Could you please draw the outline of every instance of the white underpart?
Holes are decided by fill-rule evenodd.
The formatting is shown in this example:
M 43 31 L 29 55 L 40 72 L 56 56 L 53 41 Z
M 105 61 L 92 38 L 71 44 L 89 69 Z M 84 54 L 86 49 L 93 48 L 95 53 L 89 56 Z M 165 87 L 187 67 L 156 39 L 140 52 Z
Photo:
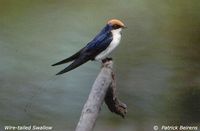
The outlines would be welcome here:
M 101 60 L 106 58 L 119 44 L 121 39 L 121 33 L 120 33 L 122 29 L 120 27 L 119 29 L 113 30 L 111 31 L 113 36 L 113 39 L 110 44 L 105 50 L 95 57 L 95 60 Z

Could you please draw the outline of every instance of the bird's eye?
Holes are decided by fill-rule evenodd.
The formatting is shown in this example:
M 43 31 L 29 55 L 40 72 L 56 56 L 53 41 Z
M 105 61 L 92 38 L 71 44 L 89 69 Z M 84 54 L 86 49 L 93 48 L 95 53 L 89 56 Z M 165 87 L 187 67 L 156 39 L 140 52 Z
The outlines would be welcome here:
M 116 25 L 111 26 L 114 28 L 112 29 L 116 29 L 120 28 L 120 26 L 115 24 Z

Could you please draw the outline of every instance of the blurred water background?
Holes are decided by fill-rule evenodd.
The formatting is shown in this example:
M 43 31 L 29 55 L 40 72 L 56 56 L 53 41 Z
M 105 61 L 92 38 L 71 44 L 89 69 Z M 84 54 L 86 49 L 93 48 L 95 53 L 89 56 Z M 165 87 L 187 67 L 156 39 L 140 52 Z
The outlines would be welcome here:
M 107 20 L 113 18 L 121 19 L 129 28 L 123 32 L 121 44 L 113 54 L 115 65 L 119 98 L 123 100 L 128 106 L 128 113 L 125 120 L 114 114 L 110 113 L 105 104 L 102 109 L 98 120 L 96 124 L 95 131 L 152 131 L 154 125 L 200 125 L 200 0 L 168 0 L 164 1 L 158 0 L 107 0 L 95 1 L 87 0 L 83 1 L 65 0 L 0 0 L 0 90 L 0 129 L 3 130 L 4 125 L 42 125 L 53 126 L 55 131 L 72 131 L 78 122 L 82 107 L 87 98 L 92 85 L 100 69 L 100 64 L 97 62 L 89 62 L 75 70 L 61 76 L 55 76 L 55 74 L 66 66 L 52 67 L 50 65 L 69 56 L 77 51 L 89 42 L 101 29 L 105 25 Z M 27 106 L 27 110 L 23 109 Z

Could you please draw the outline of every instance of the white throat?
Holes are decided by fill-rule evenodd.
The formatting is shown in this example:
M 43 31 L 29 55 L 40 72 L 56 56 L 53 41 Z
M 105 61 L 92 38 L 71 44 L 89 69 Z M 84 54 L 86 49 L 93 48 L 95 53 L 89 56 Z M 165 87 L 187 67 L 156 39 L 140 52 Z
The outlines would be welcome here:
M 122 29 L 120 27 L 119 29 L 113 30 L 111 31 L 113 36 L 113 41 L 117 41 L 116 42 L 118 41 L 118 45 L 121 39 L 121 33 Z
M 111 31 L 112 33 L 113 39 L 110 44 L 105 50 L 95 57 L 95 60 L 101 60 L 106 58 L 119 44 L 121 40 L 121 33 L 122 29 L 120 28 L 118 29 L 116 29 Z

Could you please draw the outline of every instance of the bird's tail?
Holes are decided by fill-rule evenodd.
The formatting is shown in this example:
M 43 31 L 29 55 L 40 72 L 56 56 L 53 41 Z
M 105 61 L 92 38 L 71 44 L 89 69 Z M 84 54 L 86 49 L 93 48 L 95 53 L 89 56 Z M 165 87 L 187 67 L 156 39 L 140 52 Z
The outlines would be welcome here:
M 68 72 L 76 68 L 90 60 L 89 58 L 79 58 L 77 59 L 67 67 L 61 71 L 56 74 L 56 75 L 60 75 L 64 73 Z
M 81 49 L 80 51 L 69 57 L 63 60 L 52 65 L 52 66 L 56 66 L 62 64 L 67 63 L 76 59 L 80 56 Z

